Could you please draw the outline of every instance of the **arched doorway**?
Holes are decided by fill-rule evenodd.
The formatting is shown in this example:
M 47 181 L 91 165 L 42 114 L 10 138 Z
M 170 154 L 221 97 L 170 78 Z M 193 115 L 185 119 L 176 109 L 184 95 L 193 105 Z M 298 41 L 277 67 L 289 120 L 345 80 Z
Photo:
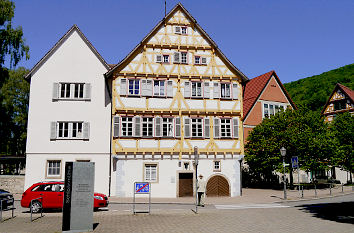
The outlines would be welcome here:
M 229 185 L 228 181 L 224 177 L 219 175 L 215 175 L 208 180 L 207 185 L 207 191 L 206 193 L 208 197 L 213 196 L 230 196 Z

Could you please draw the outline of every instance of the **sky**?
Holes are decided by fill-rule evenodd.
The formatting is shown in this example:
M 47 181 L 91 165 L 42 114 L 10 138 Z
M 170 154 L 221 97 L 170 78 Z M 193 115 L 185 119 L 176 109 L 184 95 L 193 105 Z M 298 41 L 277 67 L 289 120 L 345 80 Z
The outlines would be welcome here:
M 325 72 L 345 65 L 354 63 L 354 0 L 213 0 L 167 0 L 167 13 L 180 1 L 234 65 L 239 69 L 250 79 L 258 76 L 271 70 L 275 70 L 282 82 L 286 83 Z M 14 0 L 16 8 L 13 26 L 22 26 L 26 43 L 30 48 L 30 59 L 21 61 L 19 65 L 31 69 L 75 23 L 109 64 L 116 64 L 126 56 L 152 29 L 164 16 L 164 0 L 34 0 Z

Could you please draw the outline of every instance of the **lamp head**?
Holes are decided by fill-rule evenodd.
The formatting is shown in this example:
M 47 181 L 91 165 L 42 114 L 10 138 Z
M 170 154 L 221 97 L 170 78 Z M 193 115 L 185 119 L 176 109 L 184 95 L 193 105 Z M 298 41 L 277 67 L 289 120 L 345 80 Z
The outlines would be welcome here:
M 286 152 L 286 150 L 283 146 L 280 150 L 280 152 L 283 158 L 284 156 L 285 158 Z

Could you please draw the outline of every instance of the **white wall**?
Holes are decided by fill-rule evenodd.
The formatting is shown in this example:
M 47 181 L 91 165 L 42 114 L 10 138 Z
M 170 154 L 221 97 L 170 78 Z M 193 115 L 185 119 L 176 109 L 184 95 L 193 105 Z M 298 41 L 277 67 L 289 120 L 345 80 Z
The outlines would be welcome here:
M 108 71 L 106 68 L 83 40 L 75 29 L 72 33 L 42 65 L 38 70 L 33 73 L 31 78 L 26 151 L 27 156 L 26 167 L 25 189 L 36 182 L 45 180 L 46 159 L 58 159 L 62 160 L 62 181 L 64 178 L 64 171 L 65 161 L 74 161 L 77 159 L 89 159 L 96 164 L 95 191 L 108 194 L 110 141 L 111 105 L 103 74 Z M 50 122 L 55 122 L 57 121 L 82 121 L 90 123 L 90 135 L 89 140 L 50 140 Z M 91 84 L 91 101 L 86 101 L 60 100 L 52 102 L 53 83 L 57 82 L 79 82 Z
M 192 160 L 181 160 L 182 164 L 182 167 L 178 167 L 179 160 L 119 160 L 113 159 L 114 163 L 116 163 L 116 168 L 113 173 L 112 186 L 116 185 L 112 189 L 112 195 L 115 195 L 119 197 L 133 197 L 134 182 L 143 182 L 144 168 L 144 163 L 158 163 L 158 182 L 151 184 L 151 197 L 158 197 L 173 198 L 178 197 L 178 173 L 187 171 L 194 172 L 194 169 L 192 165 Z M 206 159 L 199 161 L 198 174 L 203 174 L 205 181 L 206 181 L 214 175 L 221 175 L 227 179 L 229 183 L 231 196 L 240 196 L 240 162 L 236 159 L 229 159 L 221 160 L 221 172 L 213 172 L 213 160 Z M 184 170 L 183 166 L 183 162 L 190 162 L 190 170 Z

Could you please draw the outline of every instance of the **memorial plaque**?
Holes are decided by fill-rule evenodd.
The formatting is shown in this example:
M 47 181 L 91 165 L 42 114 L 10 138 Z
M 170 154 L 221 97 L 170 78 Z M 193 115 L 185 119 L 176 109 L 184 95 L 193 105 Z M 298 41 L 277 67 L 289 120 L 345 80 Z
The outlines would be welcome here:
M 63 204 L 63 217 L 62 228 L 63 232 L 72 232 L 93 231 L 93 214 L 94 192 L 94 175 L 95 171 L 93 162 L 66 162 L 64 195 Z

